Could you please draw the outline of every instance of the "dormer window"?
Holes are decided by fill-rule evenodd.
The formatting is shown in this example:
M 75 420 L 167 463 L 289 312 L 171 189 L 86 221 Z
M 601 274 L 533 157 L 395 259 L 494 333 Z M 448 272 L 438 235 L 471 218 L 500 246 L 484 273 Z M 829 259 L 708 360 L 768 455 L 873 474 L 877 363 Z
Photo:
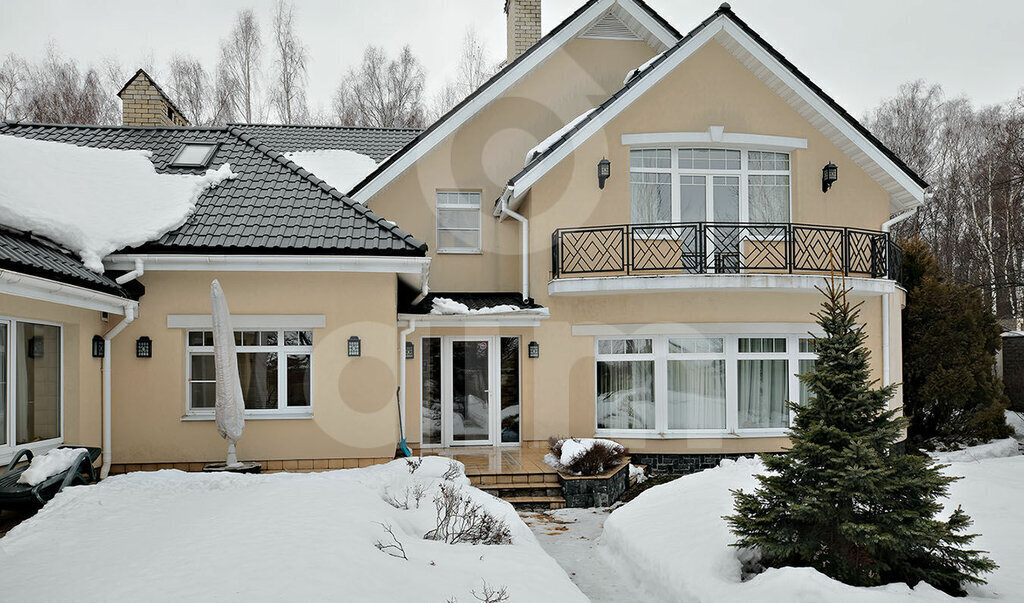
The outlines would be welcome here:
M 216 150 L 218 145 L 214 144 L 194 143 L 185 143 L 175 156 L 169 165 L 173 167 L 196 168 L 204 168 L 208 166 Z

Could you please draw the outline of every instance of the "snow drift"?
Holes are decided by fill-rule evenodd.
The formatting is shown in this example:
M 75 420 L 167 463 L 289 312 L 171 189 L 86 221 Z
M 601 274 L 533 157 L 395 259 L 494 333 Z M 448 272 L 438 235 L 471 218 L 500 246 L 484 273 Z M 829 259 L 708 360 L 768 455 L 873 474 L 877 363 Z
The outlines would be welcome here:
M 236 176 L 227 163 L 202 175 L 156 173 L 148 151 L 100 149 L 0 135 L 0 164 L 4 165 L 4 176 L 0 180 L 0 224 L 47 237 L 79 255 L 89 270 L 103 272 L 102 258 L 119 249 L 152 241 L 181 226 L 195 208 L 195 202 L 204 191 Z

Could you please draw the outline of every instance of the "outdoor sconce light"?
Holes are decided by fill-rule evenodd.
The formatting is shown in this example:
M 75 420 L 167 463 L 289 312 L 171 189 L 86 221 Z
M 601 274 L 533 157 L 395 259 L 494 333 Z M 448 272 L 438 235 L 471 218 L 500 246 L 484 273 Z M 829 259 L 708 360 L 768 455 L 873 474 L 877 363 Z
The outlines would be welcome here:
M 604 188 L 605 181 L 610 177 L 610 161 L 605 158 L 602 158 L 597 167 L 597 171 L 599 186 L 600 190 Z
M 405 347 L 405 359 L 414 359 L 414 346 L 413 342 L 406 342 Z
M 351 336 L 348 340 L 348 357 L 361 357 L 361 340 L 356 336 Z
M 528 345 L 528 358 L 533 359 L 539 358 L 539 344 L 535 341 L 531 341 Z
M 822 169 L 822 189 L 823 193 L 828 191 L 831 188 L 832 184 L 836 182 L 838 178 L 838 169 L 836 165 L 830 162 Z
M 136 354 L 137 358 L 151 358 L 153 350 L 152 341 L 148 336 L 142 336 L 136 340 Z
M 99 335 L 95 335 L 92 339 L 92 354 L 91 354 L 93 358 L 101 358 L 104 356 L 105 346 L 105 342 L 103 338 Z

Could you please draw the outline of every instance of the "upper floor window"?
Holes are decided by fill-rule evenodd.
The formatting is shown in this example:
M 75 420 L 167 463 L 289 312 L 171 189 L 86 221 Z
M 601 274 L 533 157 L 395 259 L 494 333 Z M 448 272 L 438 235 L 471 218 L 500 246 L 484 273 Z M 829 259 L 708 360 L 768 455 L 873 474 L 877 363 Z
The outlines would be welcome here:
M 687 222 L 757 222 L 777 223 L 790 221 L 790 155 L 784 152 L 707 148 L 645 148 L 630 150 L 631 218 L 632 223 Z
M 436 229 L 437 251 L 441 253 L 481 253 L 481 193 L 469 191 L 436 191 Z
M 238 369 L 246 411 L 256 411 L 262 414 L 312 412 L 312 367 L 313 341 L 312 330 L 236 330 L 235 335 Z M 216 377 L 212 330 L 194 330 L 187 333 L 188 409 L 190 413 L 213 412 L 216 400 Z

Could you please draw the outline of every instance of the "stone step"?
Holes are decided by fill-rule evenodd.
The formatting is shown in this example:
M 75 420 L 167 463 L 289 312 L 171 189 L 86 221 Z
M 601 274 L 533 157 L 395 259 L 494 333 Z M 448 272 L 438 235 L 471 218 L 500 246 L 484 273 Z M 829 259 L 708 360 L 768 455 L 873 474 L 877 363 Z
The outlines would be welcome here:
M 508 499 L 509 497 L 538 496 L 562 496 L 563 492 L 561 485 L 556 484 L 533 483 L 535 484 L 503 484 L 481 485 L 478 488 L 500 498 Z
M 558 473 L 474 473 L 467 475 L 472 485 L 476 486 L 503 483 L 526 484 L 534 484 L 538 483 L 549 484 L 559 484 Z

